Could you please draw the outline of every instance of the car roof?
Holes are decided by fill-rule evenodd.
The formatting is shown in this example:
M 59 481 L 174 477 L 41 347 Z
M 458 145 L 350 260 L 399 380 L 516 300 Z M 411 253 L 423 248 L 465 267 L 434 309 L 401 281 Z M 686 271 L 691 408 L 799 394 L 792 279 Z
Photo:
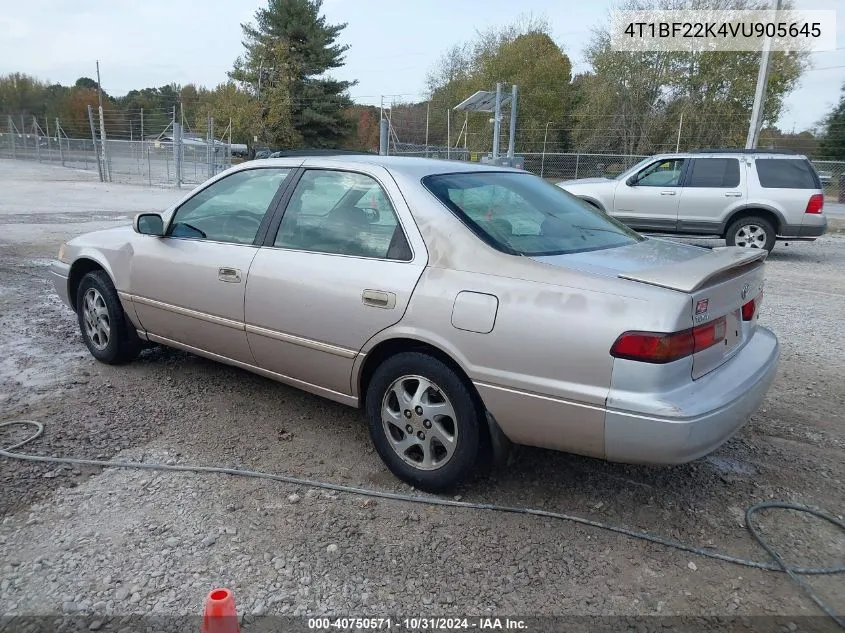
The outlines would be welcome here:
M 736 158 L 745 156 L 757 158 L 772 159 L 808 160 L 805 155 L 790 152 L 774 150 L 696 150 L 698 151 L 657 154 L 653 156 L 644 158 L 664 159 L 679 158 L 724 158 L 729 157 Z
M 316 167 L 346 169 L 352 169 L 356 167 L 373 165 L 382 167 L 393 173 L 413 178 L 421 178 L 429 175 L 462 172 L 505 172 L 528 173 L 524 170 L 469 162 L 417 157 L 370 155 L 339 155 L 328 156 L 308 156 L 261 159 L 261 165 L 276 165 L 288 167 Z M 253 162 L 242 163 L 242 168 L 256 165 Z

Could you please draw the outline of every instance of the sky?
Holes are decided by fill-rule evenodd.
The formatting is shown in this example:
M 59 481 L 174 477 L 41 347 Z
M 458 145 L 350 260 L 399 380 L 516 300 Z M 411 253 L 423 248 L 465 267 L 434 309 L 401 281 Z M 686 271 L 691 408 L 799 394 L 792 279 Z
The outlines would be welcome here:
M 243 52 L 241 23 L 251 21 L 257 8 L 266 5 L 266 0 L 73 0 L 28 0 L 24 2 L 0 1 L 0 74 L 19 71 L 53 82 L 72 84 L 80 76 L 96 77 L 95 60 L 100 60 L 102 87 L 111 95 L 120 96 L 132 89 L 176 83 L 213 86 L 225 80 L 235 58 Z M 339 79 L 359 80 L 349 91 L 356 102 L 378 105 L 383 95 L 385 102 L 424 100 L 425 76 L 442 53 L 454 44 L 473 39 L 476 32 L 511 23 L 521 15 L 529 14 L 549 20 L 556 40 L 573 61 L 573 72 L 588 70 L 582 54 L 594 28 L 609 21 L 610 0 L 324 0 L 323 11 L 330 23 L 348 23 L 339 41 L 350 45 L 345 66 L 332 74 Z M 779 125 L 782 129 L 799 131 L 814 126 L 838 102 L 845 75 L 845 16 L 840 0 L 796 0 L 796 9 L 840 9 L 837 24 L 837 50 L 812 54 L 814 68 L 804 75 L 798 88 L 787 99 Z

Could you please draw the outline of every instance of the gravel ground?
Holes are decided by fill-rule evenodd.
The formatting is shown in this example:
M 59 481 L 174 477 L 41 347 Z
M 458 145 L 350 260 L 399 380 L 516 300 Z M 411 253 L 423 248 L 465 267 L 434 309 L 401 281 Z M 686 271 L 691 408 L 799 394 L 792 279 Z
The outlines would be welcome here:
M 210 587 L 231 587 L 244 614 L 443 615 L 777 615 L 792 618 L 818 614 L 817 608 L 782 574 L 737 567 L 578 525 L 529 516 L 505 515 L 370 499 L 271 482 L 220 476 L 50 466 L 3 459 L 0 498 L 0 615 L 93 613 L 107 624 L 116 614 L 199 614 Z M 372 449 L 360 413 L 262 378 L 182 352 L 156 348 L 125 368 L 97 364 L 84 349 L 73 315 L 57 301 L 47 281 L 46 266 L 62 240 L 90 229 L 124 223 L 134 212 L 162 208 L 185 192 L 101 184 L 89 173 L 0 160 L 0 420 L 31 419 L 45 422 L 45 436 L 26 449 L 36 453 L 248 468 L 393 491 L 414 492 L 391 476 Z M 454 493 L 466 500 L 538 507 L 620 524 L 741 556 L 765 560 L 743 527 L 745 507 L 774 498 L 817 506 L 841 515 L 845 498 L 844 360 L 845 236 L 830 235 L 810 244 L 779 245 L 771 255 L 761 321 L 781 337 L 781 370 L 765 402 L 742 432 L 709 458 L 671 469 L 629 466 L 536 449 L 518 448 L 510 466 L 478 476 Z M 845 555 L 845 538 L 817 520 L 784 512 L 762 516 L 763 531 L 793 562 L 804 565 L 841 563 Z M 845 577 L 812 577 L 809 582 L 841 612 L 845 609 Z M 6 429 L 0 443 L 8 445 L 17 434 Z

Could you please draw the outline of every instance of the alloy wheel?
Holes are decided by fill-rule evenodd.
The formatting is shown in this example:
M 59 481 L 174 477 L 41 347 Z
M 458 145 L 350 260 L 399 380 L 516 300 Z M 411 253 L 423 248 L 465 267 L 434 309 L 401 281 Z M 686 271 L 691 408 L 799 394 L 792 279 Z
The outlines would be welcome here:
M 97 289 L 92 287 L 85 292 L 83 300 L 83 316 L 85 332 L 92 345 L 98 350 L 103 350 L 108 346 L 111 332 L 111 327 L 109 314 L 103 297 Z
M 767 241 L 766 231 L 760 226 L 755 224 L 750 224 L 740 227 L 736 233 L 734 242 L 736 246 L 747 248 L 753 248 L 760 249 L 764 248 Z
M 395 380 L 386 391 L 381 407 L 383 428 L 393 450 L 409 465 L 420 470 L 435 470 L 444 466 L 453 457 L 458 437 L 458 427 L 454 408 L 446 395 L 433 381 L 418 375 L 406 375 Z

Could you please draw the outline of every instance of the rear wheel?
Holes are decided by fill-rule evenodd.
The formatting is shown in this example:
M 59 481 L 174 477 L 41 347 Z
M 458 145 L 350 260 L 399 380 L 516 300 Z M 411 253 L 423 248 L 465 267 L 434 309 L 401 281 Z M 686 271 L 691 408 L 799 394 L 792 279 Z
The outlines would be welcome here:
M 371 438 L 382 460 L 397 477 L 420 489 L 435 492 L 450 488 L 467 475 L 475 465 L 479 448 L 482 413 L 461 377 L 440 360 L 419 352 L 405 352 L 387 359 L 375 372 L 368 387 L 366 397 L 366 411 Z
M 776 231 L 770 221 L 758 216 L 750 216 L 735 221 L 728 227 L 725 238 L 728 245 L 733 246 L 771 251 L 774 247 L 776 239 Z
M 102 269 L 87 273 L 83 278 L 77 290 L 76 303 L 78 320 L 83 339 L 90 352 L 97 360 L 109 364 L 125 364 L 135 359 L 140 352 L 141 344 L 134 327 L 125 315 L 117 293 L 108 275 Z

